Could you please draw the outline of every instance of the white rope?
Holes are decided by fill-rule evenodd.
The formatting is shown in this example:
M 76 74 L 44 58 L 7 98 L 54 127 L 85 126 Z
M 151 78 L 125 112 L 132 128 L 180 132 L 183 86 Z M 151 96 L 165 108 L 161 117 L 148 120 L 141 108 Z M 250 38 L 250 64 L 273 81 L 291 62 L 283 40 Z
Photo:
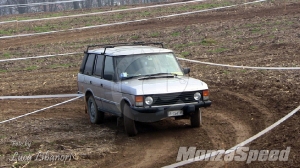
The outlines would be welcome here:
M 259 67 L 243 66 L 232 65 L 224 64 L 220 64 L 208 62 L 204 62 L 200 61 L 187 59 L 183 58 L 178 58 L 176 59 L 180 60 L 196 63 L 210 65 L 214 66 L 218 66 L 234 68 L 248 69 L 265 70 L 300 70 L 300 67 Z
M 60 98 L 71 97 L 75 97 L 82 96 L 82 94 L 58 94 L 56 95 L 41 95 L 25 96 L 0 96 L 0 100 L 9 99 L 29 99 L 44 98 Z
M 19 60 L 33 59 L 40 58 L 53 57 L 58 56 L 73 55 L 80 54 L 80 52 L 73 52 L 75 53 L 70 53 L 60 54 L 50 55 L 36 56 L 28 57 L 16 58 L 6 59 L 0 60 L 0 62 L 14 61 Z
M 52 108 L 66 103 L 73 101 L 82 97 L 84 96 L 79 96 L 75 98 L 73 98 L 71 99 L 57 104 L 47 107 L 41 109 L 28 113 L 27 113 L 23 115 L 18 116 L 7 120 L 1 121 L 0 124 L 2 124 L 10 121 L 15 120 L 19 118 L 20 118 L 36 113 Z
M 0 5 L 0 8 L 7 7 L 26 7 L 30 6 L 28 7 L 43 5 L 48 5 L 55 4 L 66 3 L 75 2 L 86 1 L 84 0 L 71 0 L 69 1 L 62 1 L 50 2 L 34 3 L 20 4 L 4 5 Z
M 46 18 L 33 19 L 25 20 L 18 20 L 6 21 L 0 22 L 0 24 L 2 24 L 14 22 L 19 22 L 17 23 L 26 22 L 40 21 L 47 20 L 59 19 L 66 18 L 79 17 L 86 16 L 95 15 L 111 13 L 121 12 L 128 11 L 144 9 L 154 8 L 159 7 L 170 6 L 184 4 L 192 3 L 197 2 L 202 2 L 207 0 L 194 0 L 192 1 L 180 2 L 165 4 L 154 5 L 150 6 L 138 7 L 126 9 L 112 10 L 113 11 L 96 12 L 92 13 L 80 14 L 75 15 L 63 16 L 54 17 Z
M 210 65 L 214 66 L 218 66 L 234 68 L 248 69 L 265 70 L 300 70 L 300 67 L 260 67 L 242 66 L 233 65 L 223 64 L 213 63 L 209 62 L 205 62 L 194 60 L 187 59 L 183 58 L 179 58 L 177 57 L 178 60 L 186 61 L 196 63 Z M 40 58 L 52 57 L 59 56 L 72 55 L 81 54 L 81 52 L 77 52 L 73 53 L 67 53 L 63 54 L 49 55 L 38 56 L 30 57 L 16 58 L 0 60 L 0 62 L 14 61 L 19 60 L 33 59 Z
M 9 36 L 1 36 L 0 39 L 5 39 L 19 37 L 31 36 L 38 35 L 42 35 L 54 33 L 69 31 L 77 30 L 81 30 L 95 28 L 111 26 L 118 25 L 126 24 L 152 20 L 157 19 L 159 19 L 173 17 L 187 15 L 204 12 L 215 10 L 217 10 L 229 8 L 238 6 L 243 5 L 251 4 L 265 1 L 267 0 L 256 0 L 258 1 L 249 2 L 237 5 L 233 5 L 229 6 L 220 7 L 208 9 L 195 11 L 191 12 L 187 12 L 178 14 L 174 14 L 170 15 L 156 17 L 154 18 L 144 19 L 129 21 L 119 22 L 107 24 L 98 25 L 90 26 L 85 27 L 75 28 L 64 30 L 53 31 L 37 33 L 26 34 L 22 34 Z

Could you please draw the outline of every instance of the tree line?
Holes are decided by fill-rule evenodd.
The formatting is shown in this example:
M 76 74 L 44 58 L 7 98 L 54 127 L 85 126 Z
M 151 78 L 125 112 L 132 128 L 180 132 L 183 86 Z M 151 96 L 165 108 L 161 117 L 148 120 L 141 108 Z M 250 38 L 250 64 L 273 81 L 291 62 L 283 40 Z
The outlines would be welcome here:
M 88 8 L 93 8 L 107 6 L 117 6 L 122 5 L 139 4 L 146 3 L 159 2 L 168 1 L 166 0 L 0 0 L 0 15 L 21 14 L 27 13 L 46 12 L 52 12 L 68 10 L 72 10 Z

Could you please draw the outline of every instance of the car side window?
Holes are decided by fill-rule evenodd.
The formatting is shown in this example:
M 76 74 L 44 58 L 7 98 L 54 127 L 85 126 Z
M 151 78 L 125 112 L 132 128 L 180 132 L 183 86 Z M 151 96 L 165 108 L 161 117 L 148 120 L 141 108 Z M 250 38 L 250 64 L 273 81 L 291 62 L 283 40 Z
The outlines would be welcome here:
M 96 61 L 94 69 L 94 75 L 102 77 L 100 76 L 102 76 L 102 72 L 104 57 L 104 55 L 97 55 L 96 57 Z
M 84 74 L 89 75 L 91 75 L 93 70 L 94 62 L 95 58 L 95 54 L 89 54 L 87 59 L 84 71 Z
M 114 70 L 113 61 L 113 57 L 107 56 L 106 56 L 105 60 L 104 71 L 103 78 L 107 80 L 113 80 L 114 78 Z
M 83 74 L 84 72 L 84 70 L 87 58 L 88 54 L 86 53 L 85 52 L 84 57 L 81 64 L 79 72 Z

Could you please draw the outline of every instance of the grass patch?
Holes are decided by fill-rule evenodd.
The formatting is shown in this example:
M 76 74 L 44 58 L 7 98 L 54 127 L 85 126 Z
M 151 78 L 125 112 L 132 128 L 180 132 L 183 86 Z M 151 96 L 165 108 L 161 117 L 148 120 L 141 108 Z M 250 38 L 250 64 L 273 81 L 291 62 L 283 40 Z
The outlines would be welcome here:
M 175 48 L 184 48 L 195 45 L 197 43 L 191 42 L 190 43 L 184 44 L 179 44 L 175 45 Z
M 45 25 L 47 26 L 36 26 L 32 29 L 36 32 L 47 32 L 52 30 L 56 27 L 52 26 L 49 26 Z
M 171 36 L 176 37 L 180 35 L 180 32 L 173 32 L 171 35 Z
M 226 75 L 228 75 L 230 72 L 226 70 L 223 70 L 223 73 Z
M 8 71 L 6 70 L 0 69 L 0 73 L 4 73 Z M 2 139 L 2 138 L 1 137 L 1 139 Z
M 224 48 L 220 47 L 222 48 L 218 48 L 213 50 L 209 50 L 209 52 L 214 53 L 221 53 L 228 50 L 229 49 Z
M 239 70 L 243 73 L 247 72 L 247 70 L 245 69 L 241 69 L 243 70 Z
M 53 68 L 64 67 L 69 67 L 73 65 L 74 64 L 66 63 L 64 64 L 54 64 L 49 67 Z
M 273 39 L 276 37 L 273 35 L 272 35 L 267 38 Z
M 199 43 L 202 45 L 207 45 L 205 46 L 216 44 L 217 42 L 215 40 L 211 39 L 204 39 Z
M 180 56 L 185 57 L 190 55 L 190 52 L 186 51 L 185 51 L 180 54 L 182 55 Z
M 151 13 L 149 11 L 145 11 L 141 14 L 144 16 L 150 16 Z
M 11 35 L 16 32 L 14 31 L 16 30 L 11 29 L 7 30 L 0 30 L 0 34 L 3 35 Z
M 193 9 L 198 10 L 207 9 L 214 8 L 222 6 L 227 6 L 231 4 L 227 2 L 226 3 L 220 4 L 202 4 L 196 5 L 192 7 Z
M 249 47 L 250 50 L 254 50 L 258 49 L 258 46 L 253 46 L 255 45 Z
M 34 65 L 32 66 L 30 66 L 24 69 L 27 71 L 29 71 L 36 70 L 38 67 Z
M 151 33 L 150 36 L 152 37 L 156 37 L 160 36 L 160 33 L 158 32 L 153 32 L 155 33 Z
M 131 37 L 132 40 L 136 40 L 140 39 L 140 36 L 139 35 L 135 35 Z
M 115 16 L 115 18 L 119 19 L 123 19 L 124 17 L 124 15 L 122 14 L 113 15 Z
M 251 29 L 249 30 L 253 33 L 260 32 L 262 30 L 259 28 L 253 28 L 255 29 Z
M 3 54 L 2 53 L 3 57 L 7 58 L 11 58 L 11 54 L 7 52 Z

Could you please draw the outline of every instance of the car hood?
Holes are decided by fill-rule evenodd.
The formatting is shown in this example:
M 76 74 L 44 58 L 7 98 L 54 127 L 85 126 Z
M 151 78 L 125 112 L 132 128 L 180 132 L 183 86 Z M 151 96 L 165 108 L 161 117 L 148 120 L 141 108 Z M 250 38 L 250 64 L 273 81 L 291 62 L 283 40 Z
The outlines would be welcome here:
M 170 78 L 162 76 L 160 76 L 157 78 L 145 79 L 141 78 L 137 78 L 133 79 L 125 80 L 121 82 L 121 88 L 123 93 L 126 93 L 134 95 L 158 94 L 170 93 L 179 92 L 193 91 L 200 90 L 204 90 L 208 89 L 208 88 L 207 84 L 197 79 L 185 76 L 179 76 Z

